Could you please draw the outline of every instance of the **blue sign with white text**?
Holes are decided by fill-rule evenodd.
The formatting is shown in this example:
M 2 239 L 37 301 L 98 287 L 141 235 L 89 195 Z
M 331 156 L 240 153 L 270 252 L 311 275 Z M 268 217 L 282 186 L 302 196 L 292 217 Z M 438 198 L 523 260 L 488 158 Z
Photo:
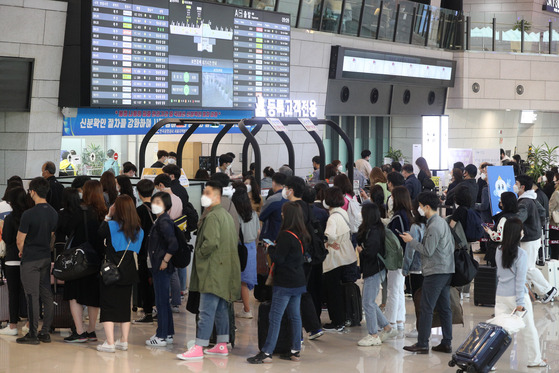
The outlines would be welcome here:
M 210 121 L 229 120 L 240 120 L 244 118 L 253 118 L 254 111 L 224 110 L 213 110 L 209 109 L 199 110 L 168 110 L 118 109 L 96 108 L 78 108 L 76 117 L 64 117 L 63 136 L 88 136 L 111 135 L 145 135 L 159 120 L 170 118 L 206 119 Z M 157 134 L 184 134 L 190 125 L 169 124 L 158 130 Z M 217 134 L 224 126 L 207 124 L 199 127 L 195 133 L 200 134 Z M 235 125 L 228 133 L 241 133 L 239 128 Z
M 514 170 L 512 166 L 489 166 L 487 169 L 487 180 L 489 189 L 492 214 L 493 216 L 501 212 L 499 205 L 501 194 L 505 192 L 513 192 L 513 188 L 515 181 Z

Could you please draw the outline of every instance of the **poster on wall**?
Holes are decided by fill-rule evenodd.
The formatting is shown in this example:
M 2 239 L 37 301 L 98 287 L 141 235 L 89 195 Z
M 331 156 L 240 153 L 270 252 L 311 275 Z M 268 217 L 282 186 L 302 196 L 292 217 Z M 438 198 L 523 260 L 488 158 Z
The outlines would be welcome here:
M 480 165 L 485 162 L 495 165 L 500 165 L 500 151 L 499 147 L 494 149 L 473 149 L 473 163 L 478 169 Z
M 254 112 L 247 110 L 243 111 L 239 110 L 161 110 L 121 109 L 77 108 L 77 116 L 64 116 L 63 127 L 63 136 L 88 136 L 111 135 L 145 135 L 159 120 L 170 118 L 186 118 L 196 120 L 208 120 L 209 122 L 223 120 L 239 120 L 253 117 Z M 189 125 L 169 124 L 158 130 L 157 134 L 184 134 L 189 127 Z M 196 134 L 217 134 L 224 126 L 216 124 L 204 124 L 197 129 Z M 236 124 L 228 133 L 242 133 Z
M 448 148 L 448 169 L 452 171 L 454 163 L 458 162 L 462 162 L 465 166 L 469 164 L 473 163 L 473 153 L 472 149 Z
M 512 192 L 515 181 L 514 171 L 512 166 L 491 166 L 487 168 L 487 180 L 489 189 L 491 205 L 491 210 L 493 216 L 501 212 L 499 205 L 501 194 L 505 192 Z

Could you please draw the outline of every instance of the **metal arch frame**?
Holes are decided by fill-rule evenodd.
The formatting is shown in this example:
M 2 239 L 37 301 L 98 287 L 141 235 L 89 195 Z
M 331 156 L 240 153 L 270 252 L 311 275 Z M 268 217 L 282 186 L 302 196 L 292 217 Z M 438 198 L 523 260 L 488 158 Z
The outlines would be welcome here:
M 177 149 L 177 165 L 182 168 L 182 155 L 184 150 L 184 146 L 187 141 L 200 125 L 205 124 L 230 124 L 232 125 L 238 123 L 238 120 L 225 119 L 221 120 L 188 119 L 184 118 L 166 118 L 156 123 L 146 134 L 142 140 L 139 151 L 139 172 L 140 175 L 145 167 L 145 155 L 147 146 L 152 138 L 157 132 L 160 129 L 168 124 L 176 123 L 185 124 L 190 124 L 190 126 L 180 139 Z
M 229 123 L 224 126 L 224 127 L 217 135 L 214 140 L 212 144 L 210 156 L 210 165 L 211 169 L 210 171 L 210 175 L 212 175 L 217 172 L 216 171 L 217 164 L 216 163 L 217 149 L 219 144 L 223 138 L 229 131 L 232 127 L 233 127 L 234 123 Z
M 250 143 L 248 138 L 246 138 L 244 144 L 243 143 L 242 158 L 242 171 L 243 173 L 247 172 L 247 171 L 249 167 L 248 162 L 248 150 Z M 262 123 L 259 123 L 252 129 L 251 134 L 252 136 L 256 136 L 257 134 L 261 129 L 263 125 Z

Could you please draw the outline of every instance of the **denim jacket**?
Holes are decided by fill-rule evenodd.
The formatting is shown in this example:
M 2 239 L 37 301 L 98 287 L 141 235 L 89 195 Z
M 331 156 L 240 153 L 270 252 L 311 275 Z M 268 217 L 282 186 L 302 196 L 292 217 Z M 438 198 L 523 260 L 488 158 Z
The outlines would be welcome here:
M 408 244 L 406 244 L 404 259 L 403 264 L 402 272 L 404 276 L 408 275 L 410 273 L 421 273 L 421 257 L 420 253 L 416 251 Z M 421 242 L 425 232 L 425 224 L 414 224 L 410 227 L 410 234 L 413 238 L 419 242 Z

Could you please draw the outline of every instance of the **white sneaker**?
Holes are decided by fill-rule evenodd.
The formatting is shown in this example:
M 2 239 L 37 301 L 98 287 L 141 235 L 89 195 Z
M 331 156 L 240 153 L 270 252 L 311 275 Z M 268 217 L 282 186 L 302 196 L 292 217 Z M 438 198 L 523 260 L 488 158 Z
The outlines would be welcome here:
M 173 344 L 174 340 L 173 336 L 171 335 L 172 336 L 168 336 L 165 340 L 168 345 L 171 344 Z
M 406 338 L 413 339 L 417 338 L 418 336 L 418 331 L 415 329 L 411 331 L 406 334 Z
M 368 347 L 369 346 L 380 346 L 382 343 L 381 339 L 378 336 L 374 337 L 375 336 L 369 334 L 358 342 L 358 346 Z
M 128 349 L 128 343 L 126 342 L 122 342 L 119 340 L 118 339 L 115 343 L 115 349 L 123 351 L 127 351 Z
M 387 332 L 384 330 L 379 333 L 379 337 L 382 342 L 386 341 L 386 340 L 394 338 L 398 336 L 398 331 L 396 327 L 392 327 L 390 331 Z
M 469 292 L 467 293 L 463 293 L 463 297 L 466 299 L 470 299 L 470 293 Z
M 97 346 L 97 351 L 103 352 L 114 353 L 115 351 L 115 345 L 109 345 L 106 340 L 103 344 Z
M 0 335 L 17 336 L 18 334 L 18 329 L 16 328 L 11 329 L 9 325 L 2 329 L 0 329 Z
M 146 340 L 146 344 L 147 346 L 156 347 L 165 347 L 167 346 L 167 342 L 163 339 L 159 338 L 156 336 L 152 336 L 150 339 Z
M 246 311 L 242 310 L 241 311 L 236 313 L 236 317 L 239 318 L 251 319 L 253 318 L 253 314 L 252 311 L 244 312 Z
M 180 307 L 178 306 L 171 306 L 172 313 L 180 313 L 181 311 L 180 312 Z

